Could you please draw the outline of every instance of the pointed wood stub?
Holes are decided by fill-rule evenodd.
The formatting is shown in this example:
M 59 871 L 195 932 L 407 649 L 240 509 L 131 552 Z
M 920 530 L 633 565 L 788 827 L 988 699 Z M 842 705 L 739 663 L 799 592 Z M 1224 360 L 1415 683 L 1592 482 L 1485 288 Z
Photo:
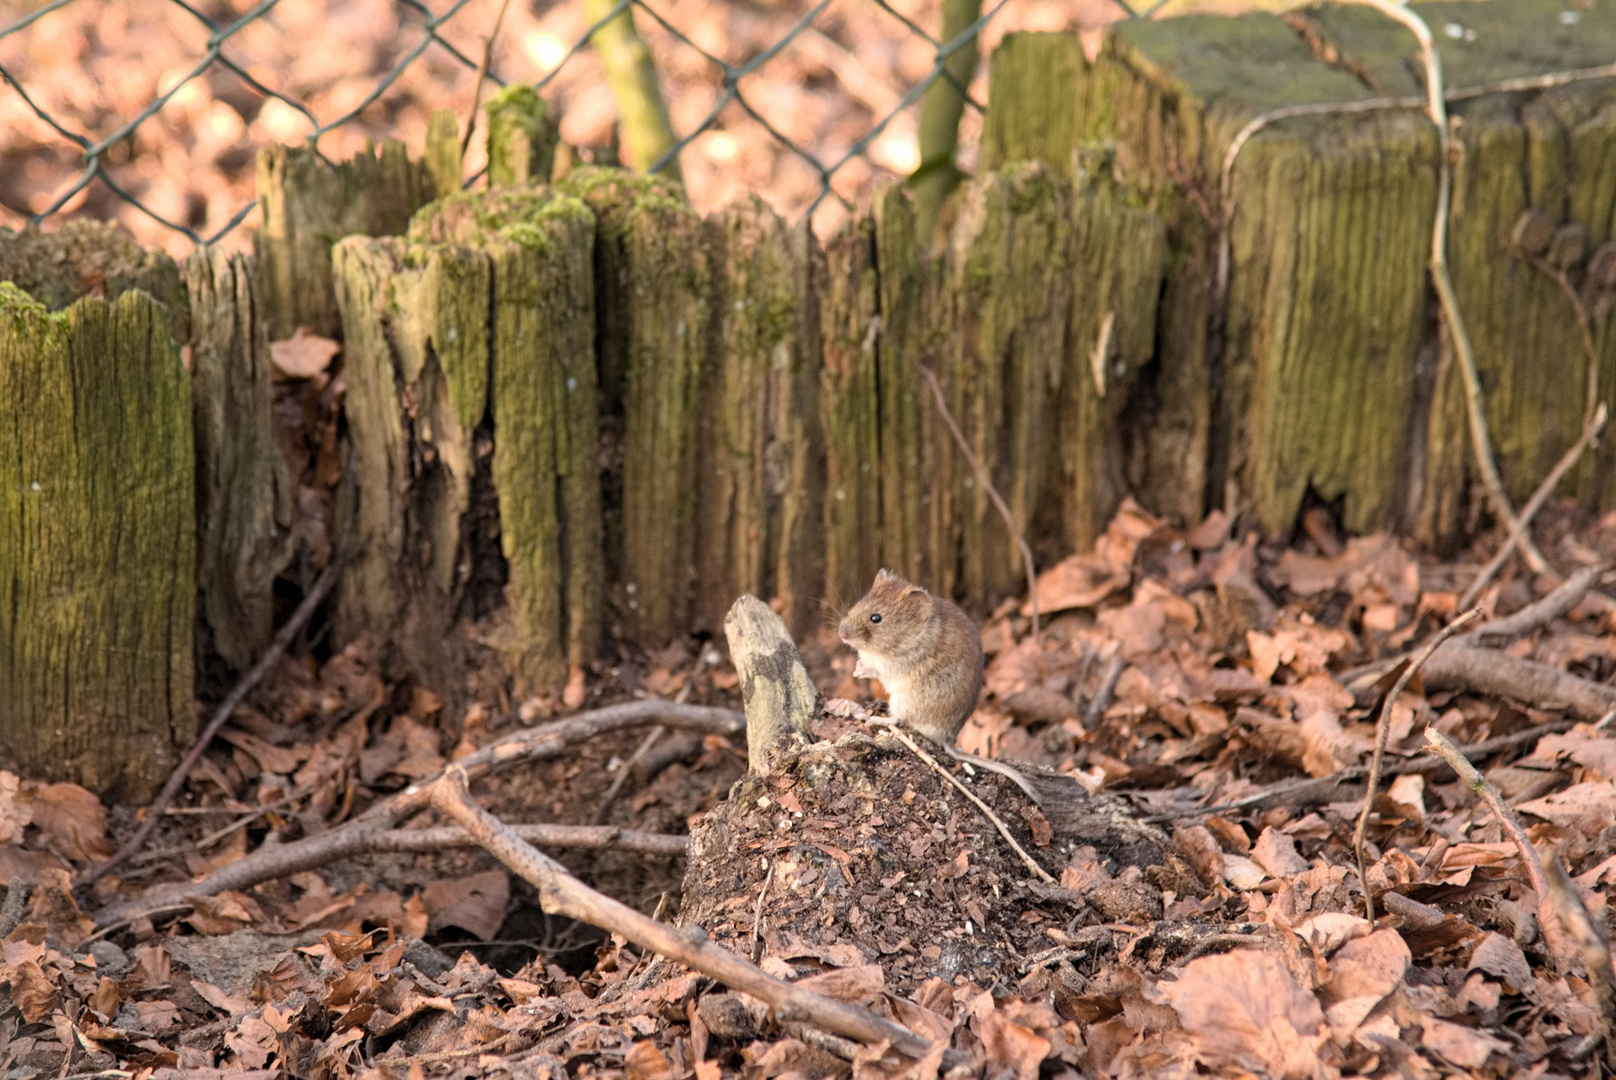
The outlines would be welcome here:
M 735 601 L 724 618 L 724 630 L 729 643 L 732 662 L 739 677 L 747 720 L 748 770 L 753 775 L 768 775 L 770 759 L 776 751 L 803 736 L 820 707 L 820 697 L 802 662 L 801 657 L 782 619 L 766 603 L 747 593 Z
M 311 148 L 278 146 L 261 149 L 257 162 L 257 187 L 262 224 L 253 234 L 269 340 L 287 340 L 300 325 L 321 336 L 336 337 L 341 321 L 332 279 L 332 243 L 352 234 L 378 236 L 403 234 L 414 211 L 434 198 L 437 187 L 426 162 L 411 160 L 402 143 L 389 139 L 374 151 L 357 154 L 352 160 L 333 167 Z
M 0 282 L 0 568 L 0 760 L 28 777 L 77 782 L 109 798 L 141 803 L 157 790 L 194 736 L 195 506 L 190 383 L 174 342 L 170 310 L 141 290 L 128 290 L 111 303 L 93 296 L 54 314 L 9 282 Z
M 214 652 L 239 672 L 253 666 L 274 634 L 274 581 L 295 554 L 295 495 L 274 433 L 274 397 L 270 358 L 252 269 L 246 257 L 207 247 L 190 256 L 185 275 L 190 300 L 193 410 L 197 478 L 198 582 L 201 615 Z

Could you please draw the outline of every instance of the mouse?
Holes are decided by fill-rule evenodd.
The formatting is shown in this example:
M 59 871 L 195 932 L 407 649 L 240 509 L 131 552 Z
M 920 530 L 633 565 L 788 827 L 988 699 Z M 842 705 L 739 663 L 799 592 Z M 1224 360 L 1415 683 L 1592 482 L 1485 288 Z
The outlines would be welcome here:
M 850 608 L 839 624 L 839 639 L 856 650 L 860 659 L 854 677 L 879 679 L 888 694 L 890 718 L 944 747 L 954 746 L 957 735 L 978 702 L 984 678 L 984 655 L 978 626 L 959 606 L 883 568 L 867 593 Z

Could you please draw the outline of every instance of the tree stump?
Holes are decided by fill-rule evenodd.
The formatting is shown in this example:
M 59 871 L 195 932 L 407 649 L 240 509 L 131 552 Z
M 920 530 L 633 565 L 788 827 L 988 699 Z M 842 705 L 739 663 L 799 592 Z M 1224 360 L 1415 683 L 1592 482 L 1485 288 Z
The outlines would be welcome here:
M 1057 877 L 1070 860 L 1110 865 L 1116 879 L 1086 894 L 1038 882 L 981 811 L 892 736 L 822 716 L 795 648 L 780 619 L 754 597 L 738 599 L 725 624 L 746 702 L 751 770 L 724 801 L 693 825 L 679 922 L 704 928 L 715 940 L 744 955 L 812 968 L 882 966 L 887 989 L 909 995 L 928 979 L 964 976 L 982 986 L 1018 984 L 1028 957 L 1046 951 L 1077 925 L 1158 919 L 1163 884 L 1183 895 L 1207 891 L 1191 871 L 1166 854 L 1166 838 L 1111 799 L 1088 799 L 1074 781 L 1052 774 L 1031 774 L 1045 796 L 1042 810 L 1012 781 L 991 771 L 968 771 L 943 756 L 948 769 L 991 807 L 1025 850 Z

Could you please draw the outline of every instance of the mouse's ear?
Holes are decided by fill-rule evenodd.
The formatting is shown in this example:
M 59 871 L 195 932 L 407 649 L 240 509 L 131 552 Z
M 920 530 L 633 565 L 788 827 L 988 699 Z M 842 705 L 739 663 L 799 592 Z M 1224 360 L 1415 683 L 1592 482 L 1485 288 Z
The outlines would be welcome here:
M 895 582 L 899 580 L 899 576 L 884 568 L 879 569 L 875 579 L 875 585 L 879 585 L 890 582 Z

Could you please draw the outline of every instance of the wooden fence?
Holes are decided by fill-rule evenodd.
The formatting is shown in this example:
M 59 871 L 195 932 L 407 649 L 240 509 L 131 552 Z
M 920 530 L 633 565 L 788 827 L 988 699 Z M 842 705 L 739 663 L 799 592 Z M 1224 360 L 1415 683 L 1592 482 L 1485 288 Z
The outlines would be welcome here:
M 395 143 L 336 168 L 305 150 L 275 148 L 262 155 L 256 258 L 199 252 L 183 271 L 95 225 L 0 241 L 0 272 L 19 283 L 0 298 L 0 743 L 13 767 L 135 796 L 152 789 L 194 732 L 190 693 L 197 654 L 241 670 L 273 633 L 272 590 L 296 551 L 294 494 L 274 440 L 267 345 L 301 326 L 343 341 L 344 423 L 354 473 L 348 562 L 335 604 L 336 644 L 365 635 L 388 666 L 459 702 L 468 670 L 496 655 L 519 693 L 553 690 L 611 639 L 653 648 L 693 631 L 715 632 L 736 594 L 775 598 L 798 635 L 862 592 L 885 565 L 986 612 L 1024 582 L 1015 544 L 932 401 L 927 372 L 1042 563 L 1088 545 L 1124 496 L 1191 523 L 1233 493 L 1263 532 L 1284 535 L 1307 499 L 1333 504 L 1350 530 L 1398 529 L 1432 546 L 1453 543 L 1475 512 L 1462 384 L 1444 341 L 1425 268 L 1437 198 L 1436 138 L 1418 103 L 1413 36 L 1370 9 L 1334 5 L 1286 16 L 1194 17 L 1117 25 L 1091 64 L 1073 35 L 1010 35 L 995 54 L 979 171 L 952 199 L 936 249 L 918 235 L 908 194 L 893 185 L 838 235 L 818 238 L 749 198 L 703 220 L 667 183 L 585 167 L 548 186 L 555 128 L 537 95 L 518 89 L 492 102 L 491 187 L 433 199 L 460 172 L 454 125 L 443 117 L 419 161 Z M 1616 13 L 1533 0 L 1414 5 L 1441 34 L 1457 122 L 1450 248 L 1502 477 L 1518 503 L 1578 435 L 1589 385 L 1610 401 L 1616 350 L 1604 315 L 1616 280 L 1616 81 L 1578 76 L 1547 87 L 1504 82 L 1608 62 L 1616 52 Z M 1592 509 L 1616 507 L 1616 474 L 1607 445 L 1565 487 Z M 1586 314 L 1598 367 L 1593 384 L 1575 311 Z

